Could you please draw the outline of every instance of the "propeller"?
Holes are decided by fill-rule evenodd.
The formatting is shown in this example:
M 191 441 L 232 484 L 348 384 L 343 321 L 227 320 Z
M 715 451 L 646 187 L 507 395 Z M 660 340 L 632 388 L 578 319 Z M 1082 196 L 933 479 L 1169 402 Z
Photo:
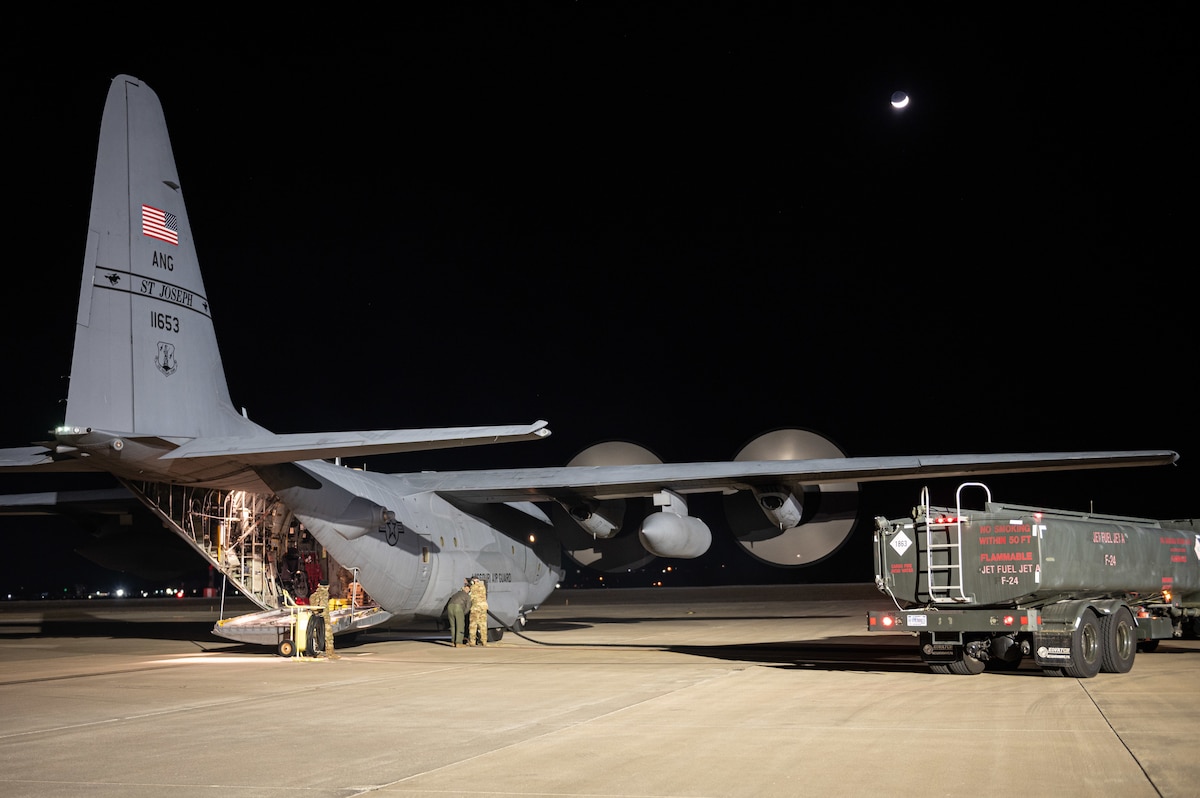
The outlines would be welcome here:
M 594 538 L 569 517 L 566 510 L 556 504 L 551 507 L 552 520 L 563 547 L 568 556 L 579 565 L 611 573 L 623 572 L 643 567 L 654 561 L 655 557 L 647 552 L 641 544 L 637 532 L 642 520 L 654 509 L 651 500 L 643 498 L 605 501 L 605 506 L 616 511 L 614 515 L 622 519 L 620 530 L 614 537 L 606 539 Z M 609 441 L 593 445 L 582 451 L 569 462 L 569 466 L 601 466 L 652 464 L 662 463 L 661 459 L 642 446 L 624 441 Z
M 855 481 L 802 486 L 786 485 L 803 505 L 803 512 L 800 524 L 782 530 L 772 523 L 758 505 L 759 498 L 747 490 L 724 497 L 725 511 L 730 528 L 744 549 L 756 559 L 780 566 L 804 566 L 819 562 L 837 551 L 849 536 L 857 519 L 858 503 L 858 485 Z M 735 457 L 736 461 L 821 459 L 846 457 L 840 448 L 822 436 L 807 430 L 786 428 L 764 434 L 750 441 Z

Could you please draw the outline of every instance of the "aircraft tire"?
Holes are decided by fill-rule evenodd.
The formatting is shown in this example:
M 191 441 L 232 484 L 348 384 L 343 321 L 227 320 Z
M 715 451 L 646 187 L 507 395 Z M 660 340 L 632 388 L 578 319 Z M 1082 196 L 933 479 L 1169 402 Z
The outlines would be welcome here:
M 1125 673 L 1132 669 L 1137 649 L 1136 631 L 1132 614 L 1127 608 L 1121 607 L 1114 612 L 1102 617 L 1100 627 L 1102 642 L 1102 671 L 1110 673 Z
M 503 638 L 504 632 L 503 628 L 498 627 L 496 628 L 488 628 L 487 633 L 487 640 L 489 643 L 498 642 Z

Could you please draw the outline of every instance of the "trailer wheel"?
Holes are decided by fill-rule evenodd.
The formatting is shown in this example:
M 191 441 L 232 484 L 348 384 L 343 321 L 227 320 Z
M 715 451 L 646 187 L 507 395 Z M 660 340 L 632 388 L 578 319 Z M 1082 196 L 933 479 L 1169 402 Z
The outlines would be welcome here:
M 977 675 L 981 673 L 985 670 L 986 664 L 984 661 L 971 656 L 964 651 L 960 655 L 958 659 L 948 664 L 949 670 L 952 674 L 961 675 Z
M 278 655 L 287 658 L 294 656 L 295 652 L 295 644 L 289 637 L 279 642 L 277 649 Z
M 1098 617 L 1092 609 L 1085 609 L 1081 616 L 1072 637 L 1071 652 L 1071 664 L 1065 668 L 1066 675 L 1076 678 L 1092 678 L 1099 672 L 1102 662 L 1103 638 Z
M 1147 640 L 1143 640 L 1138 643 L 1138 646 L 1140 650 L 1146 653 L 1153 653 L 1158 649 L 1160 641 L 1159 639 L 1151 639 Z
M 1124 673 L 1131 670 L 1137 650 L 1137 639 L 1132 613 L 1124 606 L 1114 612 L 1102 617 L 1100 626 L 1103 648 L 1102 671 L 1112 673 Z

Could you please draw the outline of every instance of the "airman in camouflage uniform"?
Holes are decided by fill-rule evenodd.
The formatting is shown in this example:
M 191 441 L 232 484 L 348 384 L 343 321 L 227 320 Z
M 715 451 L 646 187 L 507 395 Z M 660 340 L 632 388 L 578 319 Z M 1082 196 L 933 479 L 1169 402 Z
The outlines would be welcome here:
M 329 605 L 329 589 L 327 584 L 321 583 L 308 599 L 311 606 L 324 608 L 321 614 L 325 629 L 325 648 L 321 655 L 333 659 L 340 659 L 340 655 L 336 654 L 334 650 L 334 637 Z
M 488 605 L 487 601 L 486 586 L 482 579 L 476 578 L 472 580 L 470 589 L 471 605 L 469 615 L 468 646 L 476 646 L 476 636 L 478 632 L 480 646 L 488 646 L 487 613 Z
M 454 594 L 450 599 L 447 606 L 447 613 L 452 644 L 456 647 L 463 644 L 466 628 L 465 615 L 469 610 L 470 600 L 469 583 L 465 581 L 461 589 Z

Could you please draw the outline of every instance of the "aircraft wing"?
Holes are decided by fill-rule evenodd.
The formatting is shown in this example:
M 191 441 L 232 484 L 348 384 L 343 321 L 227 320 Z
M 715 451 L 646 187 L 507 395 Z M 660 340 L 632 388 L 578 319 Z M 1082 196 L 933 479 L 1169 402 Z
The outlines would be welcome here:
M 580 466 L 424 473 L 405 475 L 411 486 L 474 502 L 542 501 L 569 498 L 615 499 L 648 496 L 665 489 L 680 493 L 726 492 L 785 484 L 806 484 L 883 481 L 922 477 L 933 478 L 1174 464 L 1179 454 L 1166 450 L 858 457 L 777 461 L 732 461 L 728 462 L 599 466 Z

